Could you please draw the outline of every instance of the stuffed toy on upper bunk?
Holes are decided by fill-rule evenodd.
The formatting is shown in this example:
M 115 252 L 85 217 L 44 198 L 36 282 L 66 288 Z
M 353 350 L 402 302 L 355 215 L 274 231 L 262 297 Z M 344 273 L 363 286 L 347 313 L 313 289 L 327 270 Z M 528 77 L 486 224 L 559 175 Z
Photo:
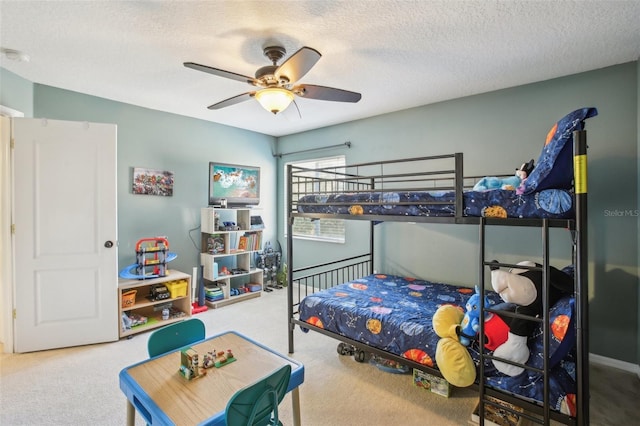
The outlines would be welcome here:
M 475 184 L 473 188 L 474 191 L 483 191 L 499 189 L 506 190 L 515 190 L 520 187 L 534 168 L 534 161 L 532 158 L 530 161 L 521 165 L 516 171 L 514 176 L 504 177 L 503 178 L 491 176 L 484 177 Z
M 548 132 L 542 150 L 535 165 L 533 160 L 524 164 L 516 171 L 516 175 L 502 179 L 495 177 L 485 177 L 475 184 L 473 191 L 484 191 L 496 189 L 515 189 L 518 195 L 529 194 L 547 189 L 572 189 L 574 177 L 573 150 L 573 131 L 584 129 L 584 120 L 598 115 L 597 109 L 592 107 L 585 107 L 570 112 L 555 123 Z

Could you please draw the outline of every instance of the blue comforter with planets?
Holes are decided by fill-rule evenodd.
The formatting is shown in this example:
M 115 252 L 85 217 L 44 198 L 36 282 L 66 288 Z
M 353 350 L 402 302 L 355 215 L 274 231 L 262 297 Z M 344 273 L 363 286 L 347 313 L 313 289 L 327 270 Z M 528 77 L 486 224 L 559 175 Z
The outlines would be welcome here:
M 299 317 L 302 321 L 360 342 L 404 357 L 433 368 L 437 368 L 435 360 L 436 347 L 439 339 L 432 327 L 432 317 L 441 304 L 458 305 L 463 311 L 467 300 L 474 290 L 469 288 L 411 278 L 377 274 L 348 282 L 307 296 L 300 304 Z M 550 399 L 552 408 L 563 413 L 574 415 L 575 375 L 572 351 L 575 346 L 575 334 L 568 332 L 572 327 L 573 298 L 566 297 L 552 307 L 549 318 L 552 334 L 549 340 L 552 371 L 550 382 Z M 543 401 L 543 377 L 539 374 L 528 370 L 515 377 L 506 376 L 496 370 L 488 361 L 485 367 L 485 380 L 490 385 L 536 401 Z M 542 329 L 540 327 L 529 339 L 531 354 L 528 364 L 542 369 L 543 351 Z M 476 340 L 469 348 L 472 358 L 479 365 L 479 346 Z M 503 302 L 496 293 L 491 292 L 487 295 L 493 303 Z
M 448 217 L 455 216 L 455 191 L 404 191 L 402 192 L 366 192 L 329 194 L 312 194 L 301 197 L 297 203 L 299 213 L 316 213 L 350 215 L 379 215 Z M 555 218 L 562 219 L 574 217 L 572 193 L 568 190 L 560 189 L 547 189 L 529 194 L 518 194 L 512 190 L 463 191 L 463 216 L 480 217 L 519 218 Z

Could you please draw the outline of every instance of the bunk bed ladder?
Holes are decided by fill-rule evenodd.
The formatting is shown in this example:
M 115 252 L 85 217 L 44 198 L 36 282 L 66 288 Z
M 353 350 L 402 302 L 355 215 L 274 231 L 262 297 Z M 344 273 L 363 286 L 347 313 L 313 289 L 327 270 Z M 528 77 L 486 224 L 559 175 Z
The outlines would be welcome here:
M 536 369 L 486 354 L 484 350 L 479 350 L 480 355 L 478 387 L 479 391 L 479 404 L 478 413 L 480 420 L 480 425 L 484 425 L 485 411 L 486 405 L 497 405 L 487 397 L 490 396 L 518 406 L 518 400 L 508 395 L 504 395 L 501 391 L 489 388 L 484 381 L 484 360 L 498 359 L 503 362 L 538 371 L 543 374 L 543 406 L 536 411 L 536 415 L 515 411 L 506 406 L 499 406 L 503 409 L 537 424 L 550 425 L 551 417 L 549 394 L 549 376 L 550 372 L 549 361 L 549 338 L 551 331 L 548 317 L 550 308 L 549 303 L 550 270 L 549 251 L 549 234 L 550 224 L 548 219 L 543 219 L 541 223 L 542 239 L 542 265 L 528 268 L 523 266 L 517 266 L 526 269 L 532 269 L 541 270 L 543 279 L 542 292 L 543 314 L 542 318 L 538 319 L 508 312 L 500 311 L 502 314 L 513 317 L 523 318 L 533 321 L 541 322 L 543 330 L 543 365 L 542 370 Z M 485 272 L 485 266 L 494 267 L 514 267 L 518 265 L 499 263 L 485 260 L 486 244 L 486 220 L 483 216 L 479 221 L 480 270 L 479 274 L 480 290 L 481 294 L 485 294 L 486 287 Z M 485 344 L 484 325 L 485 312 L 496 312 L 484 305 L 484 298 L 480 297 L 480 302 L 479 347 L 483 349 Z
M 588 249 L 587 226 L 587 135 L 586 130 L 576 130 L 573 134 L 575 208 L 575 220 L 571 228 L 573 244 L 574 288 L 576 328 L 576 383 L 575 418 L 569 419 L 569 424 L 580 426 L 589 425 L 589 360 L 588 317 Z M 542 231 L 543 313 L 543 352 L 544 394 L 543 407 L 537 412 L 538 416 L 516 413 L 535 423 L 549 424 L 552 417 L 556 420 L 556 415 L 550 411 L 549 390 L 549 346 L 550 326 L 548 318 L 549 308 L 549 298 L 548 293 L 550 273 L 549 248 L 549 221 L 545 218 L 541 223 Z M 486 386 L 484 379 L 484 361 L 491 357 L 480 350 L 479 381 L 479 409 L 480 425 L 484 424 L 485 405 L 492 403 L 486 399 L 488 395 L 502 399 L 501 392 Z M 486 222 L 485 218 L 480 218 L 479 228 L 480 262 L 479 280 L 481 293 L 485 293 L 485 266 L 515 266 L 492 262 L 485 259 L 485 244 Z M 479 332 L 480 348 L 484 348 L 484 315 L 485 311 L 484 298 L 480 298 L 481 319 Z M 518 401 L 507 395 L 503 399 L 510 402 Z

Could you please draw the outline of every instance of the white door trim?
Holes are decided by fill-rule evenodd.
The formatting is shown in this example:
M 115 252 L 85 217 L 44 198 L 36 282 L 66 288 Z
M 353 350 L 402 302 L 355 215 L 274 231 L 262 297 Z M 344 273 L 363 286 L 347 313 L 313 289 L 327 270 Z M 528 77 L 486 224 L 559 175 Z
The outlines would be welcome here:
M 2 121 L 0 127 L 2 134 L 0 138 L 0 342 L 3 346 L 3 352 L 12 353 L 14 349 L 13 341 L 13 311 L 14 303 L 12 243 L 11 225 L 12 221 L 12 196 L 13 180 L 11 168 L 11 117 L 24 117 L 24 113 L 0 104 L 0 117 Z

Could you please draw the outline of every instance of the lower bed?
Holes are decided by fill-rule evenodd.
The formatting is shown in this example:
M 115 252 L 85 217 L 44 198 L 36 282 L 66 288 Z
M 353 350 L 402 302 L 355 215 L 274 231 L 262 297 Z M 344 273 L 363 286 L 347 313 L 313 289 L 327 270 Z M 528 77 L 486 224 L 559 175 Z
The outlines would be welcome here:
M 432 318 L 438 307 L 444 304 L 456 305 L 463 309 L 474 289 L 410 278 L 379 274 L 359 278 L 307 296 L 301 302 L 299 308 L 299 319 L 309 324 L 344 337 L 360 342 L 363 346 L 374 347 L 411 360 L 427 367 L 438 369 L 434 358 L 439 338 L 432 328 Z M 572 327 L 573 298 L 566 297 L 552 307 L 549 318 L 553 333 L 550 343 L 550 356 L 554 365 L 550 379 L 550 408 L 565 414 L 575 416 L 575 367 L 570 349 L 575 346 L 572 333 L 567 333 Z M 528 370 L 515 377 L 506 376 L 495 369 L 489 362 L 484 369 L 486 383 L 493 387 L 505 390 L 531 401 L 543 402 L 543 379 L 540 373 Z M 542 369 L 542 330 L 538 329 L 529 339 L 531 354 L 528 364 Z M 477 367 L 480 358 L 478 343 L 474 342 L 468 349 Z M 501 299 L 496 293 L 490 292 L 488 296 L 493 303 L 500 303 Z

